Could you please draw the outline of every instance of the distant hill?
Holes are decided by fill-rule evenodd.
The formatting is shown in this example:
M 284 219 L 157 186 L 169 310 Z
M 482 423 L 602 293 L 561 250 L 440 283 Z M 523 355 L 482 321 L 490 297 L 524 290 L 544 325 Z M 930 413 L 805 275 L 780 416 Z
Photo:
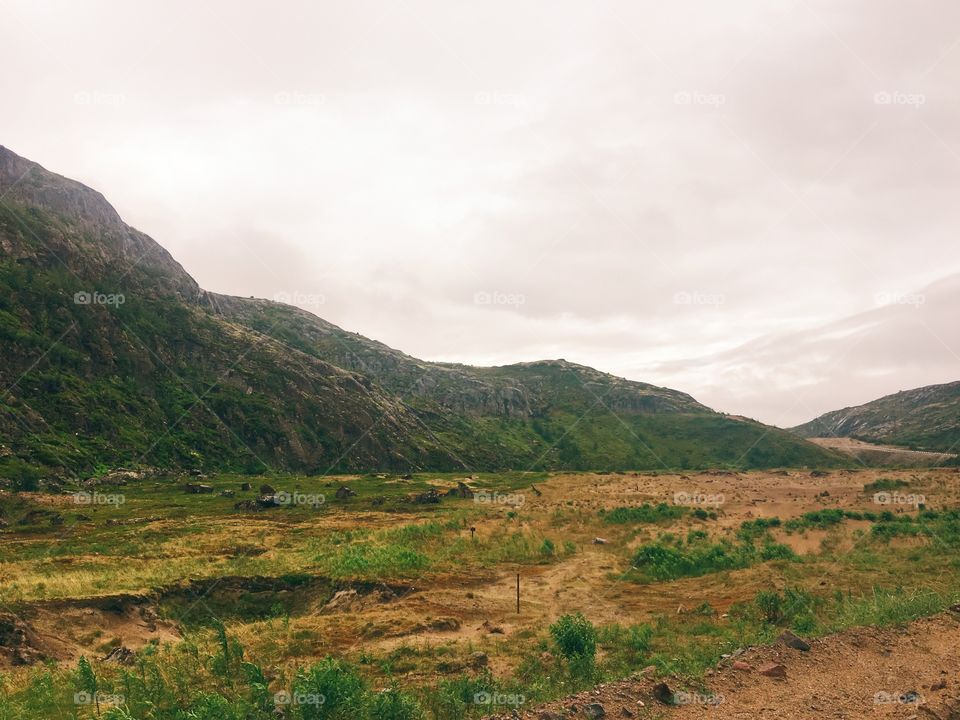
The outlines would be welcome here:
M 802 437 L 846 437 L 869 442 L 882 443 L 931 452 L 956 452 L 960 446 L 960 381 L 903 391 L 860 405 L 826 413 L 809 422 L 793 428 L 792 432 Z
M 99 192 L 52 173 L 0 146 L 0 338 L 4 354 L 0 378 L 0 477 L 43 471 L 87 472 L 97 466 L 140 465 L 251 471 L 287 469 L 309 472 L 418 469 L 434 470 L 692 468 L 721 465 L 742 467 L 839 464 L 843 457 L 782 431 L 751 421 L 719 415 L 682 392 L 628 380 L 560 360 L 487 368 L 426 362 L 340 328 L 302 310 L 275 302 L 224 296 L 204 291 L 158 243 L 125 223 Z

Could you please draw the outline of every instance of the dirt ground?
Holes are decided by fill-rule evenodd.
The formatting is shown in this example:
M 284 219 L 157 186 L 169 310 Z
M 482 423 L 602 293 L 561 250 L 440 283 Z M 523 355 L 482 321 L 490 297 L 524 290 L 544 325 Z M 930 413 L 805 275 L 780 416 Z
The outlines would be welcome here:
M 529 708 L 497 717 L 550 719 L 598 717 L 672 718 L 679 720 L 709 717 L 718 720 L 826 718 L 890 718 L 948 720 L 960 719 L 960 614 L 953 612 L 919 620 L 903 628 L 857 628 L 813 641 L 808 653 L 781 646 L 746 649 L 741 655 L 723 661 L 708 679 L 705 688 L 682 688 L 667 681 L 668 693 L 655 689 L 660 681 L 641 679 L 611 683 L 539 708 Z M 773 678 L 758 672 L 772 664 L 783 666 L 785 678 Z M 656 696 L 671 698 L 680 704 L 667 704 Z M 597 715 L 599 705 L 604 715 Z
M 857 458 L 866 463 L 924 467 L 940 464 L 956 457 L 956 454 L 912 450 L 894 446 L 869 443 L 850 438 L 838 437 L 827 437 L 823 438 L 811 438 L 811 442 L 830 449 L 834 449 Z
M 628 582 L 623 579 L 631 549 L 665 531 L 681 533 L 700 527 L 719 537 L 730 536 L 744 519 L 778 517 L 785 520 L 815 509 L 834 508 L 904 512 L 914 508 L 878 506 L 863 486 L 882 477 L 910 482 L 910 491 L 924 494 L 928 508 L 960 505 L 960 476 L 955 469 L 889 471 L 862 469 L 820 473 L 801 470 L 739 473 L 726 471 L 665 475 L 649 473 L 557 474 L 524 494 L 523 509 L 512 518 L 510 507 L 459 501 L 457 507 L 479 511 L 472 523 L 479 538 L 507 525 L 575 544 L 576 551 L 543 564 L 482 566 L 464 556 L 461 568 L 410 580 L 406 591 L 386 594 L 367 588 L 343 603 L 327 607 L 325 598 L 306 603 L 289 620 L 289 636 L 312 638 L 292 646 L 290 661 L 305 661 L 332 653 L 387 652 L 402 646 L 451 646 L 459 654 L 476 651 L 488 653 L 494 674 L 514 669 L 521 648 L 562 614 L 580 611 L 596 624 L 648 622 L 657 615 L 683 613 L 705 602 L 722 614 L 735 602 L 751 599 L 759 590 L 784 586 L 784 580 L 765 563 L 732 572 L 651 584 Z M 154 605 L 135 603 L 112 609 L 107 598 L 28 603 L 17 611 L 47 659 L 74 661 L 82 651 L 99 658 L 107 647 L 121 645 L 134 650 L 151 641 L 175 641 L 181 633 L 175 623 L 158 621 Z M 688 516 L 667 525 L 638 526 L 602 524 L 599 511 L 648 503 L 688 502 L 691 497 L 699 507 L 718 512 L 717 520 L 699 521 Z M 442 517 L 446 504 L 413 517 L 369 510 L 335 509 L 309 522 L 322 531 L 355 527 L 383 528 Z M 824 531 L 776 536 L 799 553 L 817 552 L 827 536 Z M 264 622 L 234 622 L 229 627 L 243 642 L 254 644 L 267 635 Z M 516 572 L 521 574 L 521 610 L 516 612 Z M 264 541 L 264 559 L 285 551 Z M 857 522 L 850 522 L 843 542 L 851 543 Z M 257 528 L 272 521 L 270 515 L 257 516 Z M 153 598 L 163 594 L 163 589 L 151 588 Z M 0 654 L 0 665 L 12 658 Z M 470 537 L 466 527 L 459 534 Z

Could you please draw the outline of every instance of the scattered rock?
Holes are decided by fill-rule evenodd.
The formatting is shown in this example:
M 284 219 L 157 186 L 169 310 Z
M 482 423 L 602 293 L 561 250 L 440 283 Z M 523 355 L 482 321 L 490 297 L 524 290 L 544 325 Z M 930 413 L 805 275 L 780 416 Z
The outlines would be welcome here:
M 242 491 L 250 491 L 252 488 L 251 483 L 247 482 L 245 482 L 241 484 L 240 489 Z
M 102 658 L 102 662 L 113 663 L 125 665 L 128 665 L 133 663 L 135 659 L 135 653 L 131 650 L 123 646 L 118 646 L 110 651 L 106 656 Z
M 604 538 L 600 537 L 595 537 L 593 540 L 593 544 L 598 545 L 604 545 L 608 543 L 608 540 Z
M 474 498 L 474 490 L 464 482 L 459 481 L 456 488 L 451 488 L 447 493 L 447 497 Z
M 733 669 L 741 671 L 751 672 L 755 669 L 751 665 L 743 661 L 737 660 L 731 666 Z
M 232 498 L 235 497 L 235 491 L 231 490 L 223 490 L 218 494 L 222 497 Z
M 674 693 L 670 687 L 665 682 L 661 682 L 652 688 L 652 693 L 655 699 L 662 703 L 670 705 L 674 704 Z
M 435 488 L 412 497 L 412 502 L 415 504 L 436 504 L 441 502 L 441 497 L 439 493 Z
M 479 629 L 485 630 L 488 634 L 504 634 L 504 631 L 502 627 L 493 625 L 488 621 L 486 619 Z
M 343 485 L 338 488 L 335 493 L 335 497 L 339 499 L 344 499 L 356 496 L 356 492 L 347 486 Z
M 207 484 L 195 483 L 188 483 L 183 486 L 184 491 L 189 494 L 206 494 L 214 492 L 213 486 Z
M 784 665 L 777 663 L 769 663 L 759 668 L 759 673 L 765 676 L 780 679 L 785 679 L 787 676 L 786 668 Z
M 479 651 L 478 652 L 474 652 L 469 656 L 471 668 L 472 667 L 476 669 L 487 667 L 489 660 L 487 654 Z
M 12 665 L 19 666 L 32 665 L 46 659 L 45 655 L 40 649 L 40 639 L 33 629 L 13 613 L 0 612 L 0 655 L 6 655 Z
M 805 652 L 810 651 L 810 645 L 805 641 L 786 629 L 778 638 L 778 642 L 790 648 Z
M 121 526 L 143 524 L 158 521 L 162 519 L 158 516 L 152 516 L 148 517 L 140 517 L 121 519 L 112 518 L 107 520 L 105 524 L 108 526 Z
M 259 491 L 260 495 L 272 495 L 276 493 L 276 489 L 272 486 L 268 484 L 264 484 L 260 486 Z
M 584 707 L 584 714 L 589 718 L 594 720 L 605 716 L 606 712 L 603 706 L 599 703 L 591 703 Z

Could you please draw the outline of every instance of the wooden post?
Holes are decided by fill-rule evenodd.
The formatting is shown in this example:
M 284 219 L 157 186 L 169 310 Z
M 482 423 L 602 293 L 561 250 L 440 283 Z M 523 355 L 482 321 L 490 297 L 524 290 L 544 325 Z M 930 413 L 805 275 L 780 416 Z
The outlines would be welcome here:
M 519 615 L 520 611 L 520 575 L 521 574 L 517 573 L 516 580 L 516 590 L 517 612 Z

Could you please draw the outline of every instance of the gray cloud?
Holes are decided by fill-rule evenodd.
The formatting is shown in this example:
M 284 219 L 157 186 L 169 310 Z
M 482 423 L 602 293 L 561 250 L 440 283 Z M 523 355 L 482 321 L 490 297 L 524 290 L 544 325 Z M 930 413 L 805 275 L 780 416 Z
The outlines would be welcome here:
M 812 340 L 813 328 L 847 327 L 876 311 L 876 293 L 909 293 L 960 270 L 952 229 L 958 225 L 957 185 L 960 182 L 960 7 L 945 0 L 915 5 L 827 0 L 650 3 L 372 1 L 334 5 L 292 1 L 276 8 L 253 2 L 167 3 L 161 9 L 108 0 L 85 5 L 7 1 L 0 61 L 16 70 L 0 78 L 5 103 L 2 143 L 50 168 L 101 189 L 126 219 L 158 239 L 208 289 L 267 298 L 286 293 L 326 319 L 426 358 L 488 364 L 559 356 L 694 393 L 701 401 L 768 421 L 796 423 L 840 402 L 860 402 L 907 385 L 956 379 L 957 358 L 926 342 L 929 334 L 920 321 L 933 306 L 857 333 L 857 349 L 829 339 Z M 937 315 L 926 320 L 948 346 L 958 346 Z

